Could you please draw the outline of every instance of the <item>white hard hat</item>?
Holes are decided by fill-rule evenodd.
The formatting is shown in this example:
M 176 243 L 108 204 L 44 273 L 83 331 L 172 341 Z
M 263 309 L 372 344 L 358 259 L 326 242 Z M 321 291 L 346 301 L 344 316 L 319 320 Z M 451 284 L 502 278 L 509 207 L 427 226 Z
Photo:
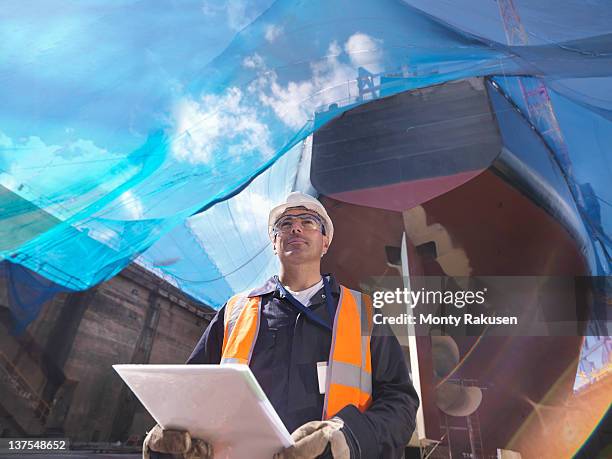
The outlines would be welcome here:
M 315 212 L 322 218 L 325 229 L 325 234 L 328 236 L 330 245 L 332 240 L 334 231 L 333 224 L 323 205 L 315 198 L 309 195 L 299 192 L 291 192 L 282 203 L 272 208 L 269 214 L 268 227 L 270 237 L 273 238 L 273 226 L 281 215 L 288 209 L 296 207 L 302 207 Z

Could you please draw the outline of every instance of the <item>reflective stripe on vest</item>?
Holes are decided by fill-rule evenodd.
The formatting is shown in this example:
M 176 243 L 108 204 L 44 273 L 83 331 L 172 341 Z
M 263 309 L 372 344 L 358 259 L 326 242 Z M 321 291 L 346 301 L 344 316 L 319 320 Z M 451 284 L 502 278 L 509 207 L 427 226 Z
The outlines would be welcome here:
M 327 372 L 326 393 L 323 415 L 323 419 L 329 419 L 336 415 L 341 409 L 350 404 L 354 405 L 362 412 L 368 408 L 372 401 L 371 362 L 370 347 L 371 325 L 371 303 L 369 299 L 357 292 L 341 287 L 340 297 L 335 315 L 329 361 Z
M 260 307 L 261 297 L 254 297 L 250 298 L 245 295 L 236 295 L 227 302 L 224 317 L 224 336 L 221 363 L 235 363 L 248 364 L 250 361 L 259 330 L 260 318 Z
M 332 338 L 328 363 L 325 400 L 322 418 L 327 419 L 331 418 L 347 405 L 353 404 L 362 412 L 366 410 L 370 404 L 372 391 L 370 342 L 372 318 L 372 306 L 370 298 L 341 286 L 340 298 L 334 319 Z M 227 302 L 225 313 L 225 329 L 221 363 L 238 363 L 249 364 L 259 330 L 261 298 L 236 295 Z

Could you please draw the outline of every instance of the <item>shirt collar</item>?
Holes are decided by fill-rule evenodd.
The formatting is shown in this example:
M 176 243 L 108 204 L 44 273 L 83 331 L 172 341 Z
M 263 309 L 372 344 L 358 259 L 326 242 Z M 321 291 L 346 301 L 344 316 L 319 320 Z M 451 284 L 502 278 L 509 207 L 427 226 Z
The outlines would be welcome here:
M 281 293 L 278 291 L 275 278 L 276 277 L 272 276 L 262 285 L 252 290 L 248 293 L 248 297 L 262 296 L 268 294 L 274 293 L 276 297 L 281 297 Z M 332 294 L 339 295 L 340 293 L 340 286 L 337 282 L 335 278 L 332 274 L 323 274 L 323 276 L 327 278 Z
M 265 295 L 276 291 L 276 283 L 273 275 L 262 285 L 252 290 L 248 293 L 248 297 L 253 297 Z

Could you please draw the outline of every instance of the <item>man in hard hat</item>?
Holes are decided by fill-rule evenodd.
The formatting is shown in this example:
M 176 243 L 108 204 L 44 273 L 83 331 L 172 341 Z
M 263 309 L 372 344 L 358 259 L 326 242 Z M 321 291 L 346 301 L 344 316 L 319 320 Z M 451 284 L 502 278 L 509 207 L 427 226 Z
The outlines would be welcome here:
M 414 429 L 418 398 L 411 383 L 401 348 L 388 326 L 376 325 L 373 333 L 371 303 L 368 298 L 339 284 L 332 275 L 320 275 L 321 257 L 327 252 L 334 235 L 333 223 L 321 203 L 309 195 L 293 192 L 282 203 L 271 210 L 269 216 L 269 234 L 281 266 L 279 275 L 271 278 L 262 286 L 231 298 L 212 320 L 189 358 L 188 363 L 212 364 L 221 363 L 247 363 L 270 401 L 296 442 L 295 446 L 278 453 L 279 458 L 303 458 L 332 457 L 336 459 L 400 458 Z M 158 425 L 148 435 L 142 450 L 181 453 L 185 457 L 212 457 L 212 448 L 204 442 L 190 438 L 187 432 L 164 431 Z

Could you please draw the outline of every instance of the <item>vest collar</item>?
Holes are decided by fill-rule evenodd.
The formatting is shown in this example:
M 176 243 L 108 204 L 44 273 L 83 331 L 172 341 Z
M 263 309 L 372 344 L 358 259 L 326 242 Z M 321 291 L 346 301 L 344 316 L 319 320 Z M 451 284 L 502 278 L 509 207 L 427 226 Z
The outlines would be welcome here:
M 276 288 L 276 283 L 274 277 L 270 277 L 263 285 L 252 290 L 248 293 L 248 297 L 252 297 L 261 296 L 269 294 L 273 294 L 280 299 L 282 296 L 281 292 Z M 334 296 L 340 294 L 340 286 L 332 274 L 323 274 L 328 280 L 331 291 Z M 320 296 L 324 293 L 322 288 L 321 291 L 316 293 L 311 300 L 312 305 L 324 300 Z

